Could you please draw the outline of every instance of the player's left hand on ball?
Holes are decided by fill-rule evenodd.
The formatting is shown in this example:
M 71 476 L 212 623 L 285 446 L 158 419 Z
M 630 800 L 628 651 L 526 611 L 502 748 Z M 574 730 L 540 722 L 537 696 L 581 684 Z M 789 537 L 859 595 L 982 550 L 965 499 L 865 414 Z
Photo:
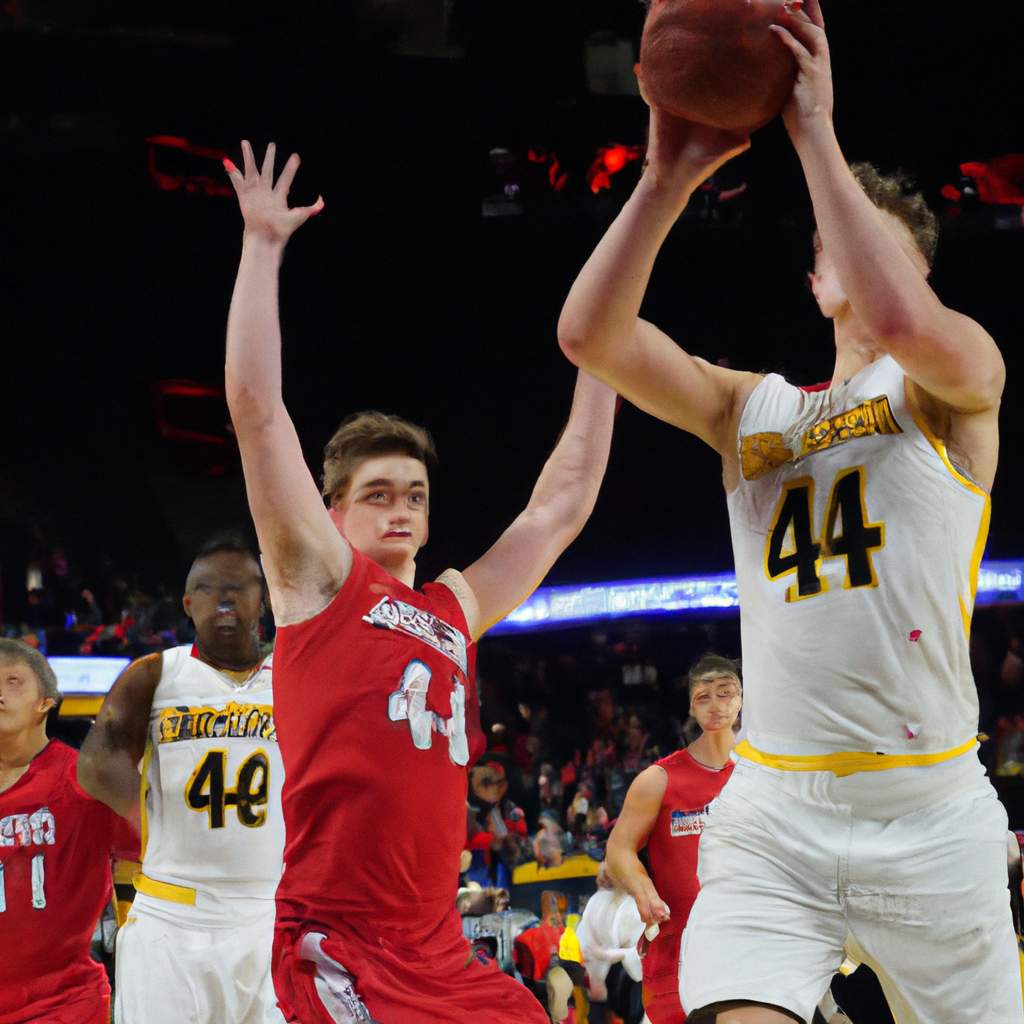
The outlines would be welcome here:
M 244 220 L 246 234 L 281 243 L 286 242 L 292 233 L 311 216 L 323 209 L 324 203 L 321 196 L 312 206 L 289 208 L 287 199 L 289 190 L 300 163 L 298 154 L 293 153 L 285 164 L 275 185 L 273 178 L 276 148 L 274 142 L 268 145 L 262 167 L 258 170 L 251 145 L 246 139 L 241 142 L 243 157 L 243 170 L 239 170 L 231 161 L 225 160 L 224 165 L 237 194 Z
M 793 54 L 798 64 L 798 74 L 791 97 L 783 111 L 783 117 L 788 131 L 795 141 L 805 127 L 815 122 L 830 124 L 832 115 L 833 95 L 829 48 L 818 0 L 807 0 L 802 4 L 793 0 L 786 0 L 785 7 L 790 17 L 789 26 L 771 25 L 772 29 Z

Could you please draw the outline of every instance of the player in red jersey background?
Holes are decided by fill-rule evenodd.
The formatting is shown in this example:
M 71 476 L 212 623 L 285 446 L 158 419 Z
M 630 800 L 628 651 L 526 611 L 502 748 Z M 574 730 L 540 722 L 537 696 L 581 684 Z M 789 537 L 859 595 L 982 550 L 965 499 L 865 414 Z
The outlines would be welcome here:
M 732 773 L 730 754 L 735 742 L 734 727 L 742 704 L 742 688 L 735 664 L 723 657 L 708 654 L 695 664 L 689 674 L 690 710 L 703 731 L 694 742 L 645 769 L 629 787 L 622 811 L 607 843 L 607 863 L 614 880 L 633 896 L 645 924 L 659 923 L 659 934 L 651 943 L 643 963 L 644 1004 L 651 1024 L 681 1024 L 687 1018 L 679 999 L 678 967 L 682 932 L 699 888 L 697 873 L 698 846 L 707 810 Z M 641 863 L 637 853 L 646 846 L 651 873 Z
M 54 673 L 41 653 L 20 641 L 0 637 L 0 932 L 3 952 L 0 973 L 0 1024 L 38 1021 L 53 1024 L 108 1024 L 110 989 L 103 967 L 90 958 L 90 944 L 98 919 L 112 896 L 111 860 L 138 858 L 138 837 L 126 821 L 78 787 L 76 773 L 77 752 L 45 734 L 48 714 L 61 701 Z
M 473 957 L 455 907 L 460 856 L 466 840 L 467 769 L 486 748 L 480 729 L 474 666 L 476 638 L 529 595 L 589 518 L 605 471 L 617 396 L 587 374 L 580 374 L 569 421 L 523 512 L 485 555 L 462 573 L 449 569 L 436 581 L 414 591 L 416 553 L 427 539 L 431 442 L 426 431 L 393 417 L 366 413 L 346 422 L 326 450 L 324 491 L 329 511 L 305 464 L 298 438 L 282 399 L 277 287 L 281 257 L 290 234 L 324 204 L 289 210 L 286 195 L 299 163 L 294 154 L 273 186 L 274 145 L 258 170 L 249 144 L 243 142 L 244 172 L 226 163 L 245 221 L 242 257 L 228 321 L 226 388 L 278 628 L 275 656 L 275 716 L 286 775 L 282 800 L 287 832 L 284 874 L 279 888 L 275 983 L 285 1018 L 305 1024 L 376 1020 L 390 1024 L 543 1022 L 546 1015 L 525 987 Z M 382 835 L 380 822 L 399 823 Z

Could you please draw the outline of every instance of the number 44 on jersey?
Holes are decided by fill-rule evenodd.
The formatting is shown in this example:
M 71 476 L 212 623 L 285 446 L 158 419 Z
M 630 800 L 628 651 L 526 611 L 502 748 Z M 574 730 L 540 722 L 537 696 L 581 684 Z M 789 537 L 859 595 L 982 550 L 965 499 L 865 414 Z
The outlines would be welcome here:
M 864 500 L 865 468 L 860 466 L 842 471 L 833 481 L 819 541 L 814 538 L 814 480 L 810 477 L 800 477 L 785 483 L 768 537 L 765 550 L 765 569 L 768 579 L 774 580 L 795 572 L 797 580 L 786 591 L 786 602 L 805 599 L 829 591 L 828 580 L 819 575 L 823 558 L 846 558 L 844 589 L 878 586 L 871 554 L 885 545 L 885 524 L 870 522 Z M 837 535 L 836 530 L 840 522 L 842 532 Z

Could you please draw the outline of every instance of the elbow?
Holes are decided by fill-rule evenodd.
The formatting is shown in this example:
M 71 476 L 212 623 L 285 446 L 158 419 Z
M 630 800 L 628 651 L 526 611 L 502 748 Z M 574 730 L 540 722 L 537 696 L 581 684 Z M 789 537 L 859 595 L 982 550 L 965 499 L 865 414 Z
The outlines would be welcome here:
M 593 340 L 575 315 L 564 309 L 558 323 L 557 334 L 559 346 L 569 361 L 578 367 L 587 369 L 595 346 Z

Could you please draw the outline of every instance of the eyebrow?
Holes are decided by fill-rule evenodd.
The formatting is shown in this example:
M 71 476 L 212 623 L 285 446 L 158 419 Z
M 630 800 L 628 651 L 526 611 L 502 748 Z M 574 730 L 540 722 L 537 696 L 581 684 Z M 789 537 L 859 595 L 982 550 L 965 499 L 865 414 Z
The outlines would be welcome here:
M 378 478 L 368 482 L 359 488 L 360 491 L 371 488 L 387 486 L 388 488 L 397 486 L 393 480 L 386 478 Z M 409 488 L 425 488 L 427 484 L 423 480 L 414 480 L 409 483 Z

